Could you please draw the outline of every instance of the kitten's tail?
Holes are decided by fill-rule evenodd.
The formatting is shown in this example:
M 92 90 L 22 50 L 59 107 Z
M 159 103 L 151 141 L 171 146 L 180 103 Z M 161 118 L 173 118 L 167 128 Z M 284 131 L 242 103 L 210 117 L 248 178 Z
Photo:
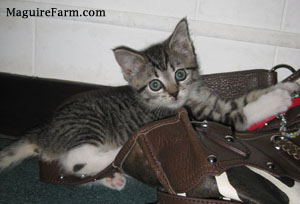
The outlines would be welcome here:
M 0 151 L 0 173 L 9 168 L 11 168 L 19 164 L 20 163 L 25 159 L 29 157 L 36 156 L 37 154 L 36 150 L 37 146 L 36 145 L 31 143 L 28 139 L 24 138 L 17 141 Z

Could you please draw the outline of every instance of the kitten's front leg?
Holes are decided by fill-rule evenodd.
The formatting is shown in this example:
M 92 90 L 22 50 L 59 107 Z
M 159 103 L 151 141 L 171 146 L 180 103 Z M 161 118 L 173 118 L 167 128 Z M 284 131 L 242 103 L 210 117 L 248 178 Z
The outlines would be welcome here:
M 287 82 L 283 83 L 279 83 L 275 85 L 268 88 L 256 90 L 252 91 L 241 97 L 236 100 L 239 101 L 243 101 L 243 106 L 245 106 L 249 103 L 256 101 L 260 97 L 263 95 L 276 90 L 279 89 L 284 90 L 290 93 L 291 94 L 294 92 L 299 91 L 300 88 L 298 83 L 294 82 Z
M 238 100 L 244 100 L 244 107 L 242 107 L 243 114 L 244 114 L 247 121 L 246 124 L 236 124 L 237 130 L 245 130 L 253 125 L 262 121 L 281 112 L 285 112 L 292 103 L 292 99 L 291 94 L 296 91 L 299 91 L 300 87 L 297 83 L 289 82 L 285 83 L 280 83 L 274 86 L 261 90 L 256 90 L 251 92 Z
M 228 125 L 234 126 L 237 130 L 242 131 L 246 130 L 252 125 L 280 112 L 286 111 L 291 104 L 291 93 L 299 90 L 299 85 L 296 83 L 289 82 L 285 83 L 280 83 L 267 89 L 255 90 L 237 99 L 230 101 L 223 100 L 212 93 L 204 87 L 198 88 L 191 96 L 187 103 L 187 106 L 196 120 L 210 120 Z
M 234 101 L 227 101 L 220 98 L 214 94 L 208 89 L 204 87 L 200 87 L 195 90 L 191 95 L 186 104 L 187 108 L 189 109 L 191 113 L 193 118 L 197 120 L 209 120 L 226 124 L 231 125 L 233 121 L 231 114 L 236 113 L 237 118 L 244 121 L 244 116 L 240 113 L 239 104 Z

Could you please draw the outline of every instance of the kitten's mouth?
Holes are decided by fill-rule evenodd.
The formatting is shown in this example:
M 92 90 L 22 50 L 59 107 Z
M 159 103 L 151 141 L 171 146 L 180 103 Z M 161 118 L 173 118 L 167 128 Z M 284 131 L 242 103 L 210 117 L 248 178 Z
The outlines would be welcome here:
M 177 97 L 172 97 L 172 101 L 177 102 L 179 101 L 181 97 L 179 96 L 175 96 Z
M 186 100 L 182 100 L 182 97 L 178 96 L 178 97 L 172 99 L 170 104 L 173 104 L 171 106 L 174 108 L 179 108 L 184 105 L 185 101 Z

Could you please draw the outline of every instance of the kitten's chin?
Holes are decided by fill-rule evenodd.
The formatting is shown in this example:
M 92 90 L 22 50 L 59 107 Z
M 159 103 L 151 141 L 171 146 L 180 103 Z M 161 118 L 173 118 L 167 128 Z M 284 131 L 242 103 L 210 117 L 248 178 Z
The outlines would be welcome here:
M 165 108 L 171 110 L 176 110 L 184 106 L 184 105 L 186 101 L 184 100 L 175 100 L 173 99 L 171 100 L 167 103 L 160 103 L 156 105 L 151 104 L 153 105 L 152 106 L 154 109 L 158 107 L 163 108 Z
M 174 100 L 176 99 L 172 99 L 171 102 L 166 105 L 167 108 L 174 109 L 178 109 L 184 106 L 184 105 L 186 101 L 187 100 L 180 99 Z

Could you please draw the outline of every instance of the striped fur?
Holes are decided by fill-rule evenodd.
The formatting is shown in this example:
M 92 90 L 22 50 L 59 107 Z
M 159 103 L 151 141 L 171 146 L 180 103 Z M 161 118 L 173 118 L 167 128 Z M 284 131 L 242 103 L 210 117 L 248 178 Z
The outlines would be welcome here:
M 114 53 L 123 73 L 124 77 L 128 82 L 129 86 L 111 88 L 103 91 L 93 91 L 70 98 L 57 109 L 48 123 L 29 132 L 19 143 L 3 150 L 0 154 L 0 172 L 9 167 L 30 156 L 37 156 L 46 161 L 59 160 L 62 167 L 68 172 L 72 172 L 79 175 L 83 174 L 92 175 L 104 169 L 114 158 L 118 150 L 136 130 L 148 123 L 174 115 L 178 108 L 185 106 L 196 120 L 212 120 L 234 126 L 240 130 L 247 128 L 250 124 L 256 122 L 251 115 L 252 109 L 260 106 L 262 102 L 258 99 L 263 96 L 268 100 L 285 98 L 275 106 L 270 106 L 268 114 L 276 114 L 279 107 L 287 108 L 291 100 L 289 94 L 299 87 L 294 84 L 280 84 L 265 90 L 255 91 L 233 101 L 225 101 L 218 97 L 202 84 L 196 56 L 192 42 L 190 38 L 186 18 L 179 22 L 171 36 L 165 41 L 141 51 L 137 51 L 123 46 L 114 49 Z M 22 150 L 26 153 L 21 157 L 16 157 Z M 105 157 L 103 164 L 99 163 Z M 263 115 L 260 117 L 267 117 L 270 115 Z M 97 165 L 93 165 L 96 160 Z

